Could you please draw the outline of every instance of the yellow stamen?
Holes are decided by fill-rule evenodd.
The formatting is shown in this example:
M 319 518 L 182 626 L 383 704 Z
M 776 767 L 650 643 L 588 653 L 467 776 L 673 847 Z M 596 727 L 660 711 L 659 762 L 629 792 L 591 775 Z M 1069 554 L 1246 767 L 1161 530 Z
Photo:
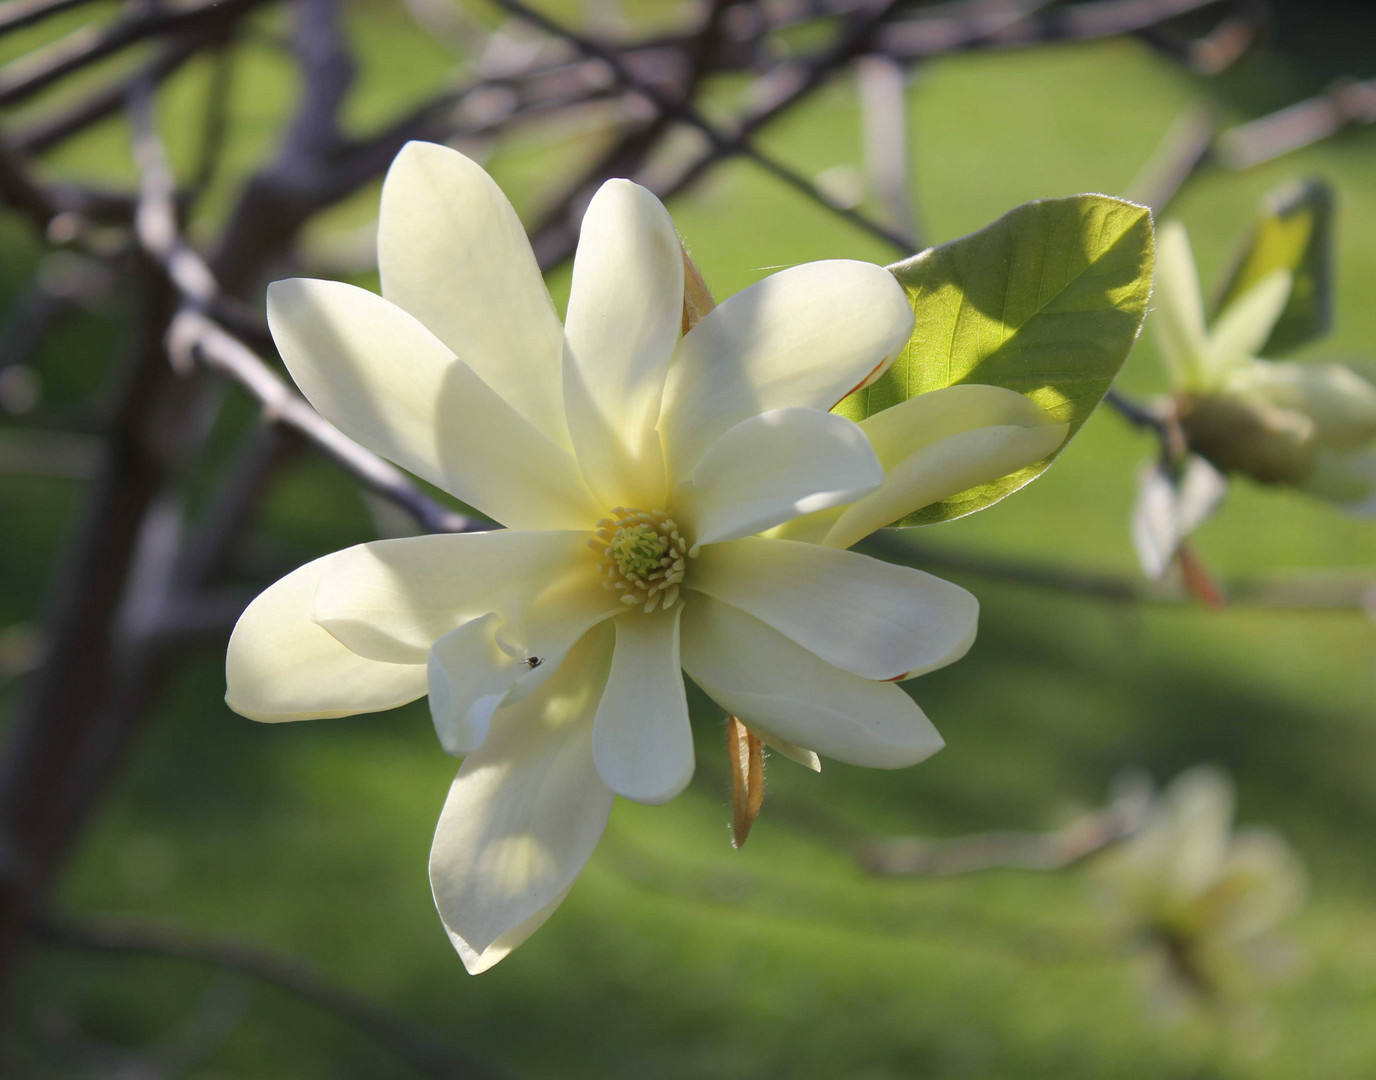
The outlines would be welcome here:
M 629 606 L 642 606 L 647 614 L 660 607 L 668 609 L 678 601 L 680 583 L 684 580 L 689 549 L 688 541 L 680 534 L 677 524 L 662 510 L 645 511 L 616 507 L 611 511 L 614 516 L 599 520 L 595 537 L 588 541 L 588 546 L 600 554 L 599 572 L 603 575 L 603 587 L 622 594 L 620 600 Z

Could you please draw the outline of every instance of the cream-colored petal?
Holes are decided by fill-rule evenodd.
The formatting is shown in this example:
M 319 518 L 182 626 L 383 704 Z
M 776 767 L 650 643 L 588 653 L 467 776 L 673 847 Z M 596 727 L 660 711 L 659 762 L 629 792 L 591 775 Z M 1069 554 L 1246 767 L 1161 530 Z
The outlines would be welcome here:
M 661 449 L 655 430 L 666 373 L 680 333 L 683 299 L 684 265 L 678 237 L 669 214 L 652 192 L 628 180 L 609 180 L 598 190 L 583 219 L 574 265 L 565 331 L 564 391 L 569 429 L 586 480 L 605 506 L 661 506 L 666 492 Z
M 430 879 L 437 910 L 470 970 L 490 966 L 492 946 L 515 946 L 564 897 L 601 838 L 614 797 L 599 777 L 592 756 L 593 719 L 606 677 L 610 647 L 605 634 L 598 630 L 581 643 L 555 677 L 522 701 L 498 710 L 484 744 L 466 758 L 452 786 L 440 818 L 430 856 Z
M 1276 270 L 1264 277 L 1231 303 L 1219 314 L 1210 330 L 1205 356 L 1206 365 L 1211 372 L 1219 373 L 1239 364 L 1245 364 L 1259 352 L 1269 337 L 1290 298 L 1294 276 L 1286 270 Z
M 428 699 L 435 730 L 443 749 L 452 755 L 461 756 L 476 750 L 486 738 L 492 717 L 522 674 L 532 670 L 525 661 L 502 648 L 496 635 L 502 619 L 495 612 L 473 619 L 435 641 L 428 660 Z
M 1307 891 L 1307 876 L 1296 852 L 1282 836 L 1269 829 L 1254 827 L 1237 831 L 1224 860 L 1219 882 L 1210 898 L 1213 918 L 1221 935 L 1235 941 L 1253 938 L 1268 931 L 1299 908 Z
M 845 508 L 828 530 L 822 542 L 831 547 L 848 548 L 880 528 L 890 525 L 912 512 L 977 485 L 993 481 L 1045 458 L 1064 442 L 1069 429 L 1064 423 L 1037 427 L 991 426 L 953 435 L 914 453 L 887 470 L 884 484 L 878 491 Z
M 429 701 L 436 730 L 445 751 L 457 755 L 467 754 L 482 744 L 495 710 L 525 698 L 557 674 L 569 653 L 593 626 L 626 610 L 613 596 L 585 573 L 569 573 L 523 608 L 514 604 L 505 621 L 496 611 L 472 620 L 438 639 L 428 657 Z
M 314 597 L 322 572 L 343 553 L 336 553 L 306 564 L 269 587 L 246 608 L 231 635 L 226 658 L 227 705 L 235 711 L 254 720 L 273 722 L 344 716 L 391 709 L 426 694 L 425 665 L 381 663 L 353 653 L 312 620 Z
M 563 332 L 521 222 L 501 190 L 480 166 L 456 150 L 434 143 L 410 142 L 395 157 L 383 186 L 378 231 L 378 258 L 383 296 L 415 316 L 518 412 L 554 442 L 567 446 L 560 389 Z
M 628 612 L 615 621 L 615 647 L 607 686 L 597 713 L 594 738 L 594 754 L 600 776 L 615 793 L 639 802 L 654 804 L 665 803 L 681 792 L 693 775 L 695 761 L 691 729 L 679 656 L 679 622 L 685 605 L 680 604 L 667 612 Z
M 968 591 L 927 573 L 855 553 L 778 539 L 747 538 L 705 548 L 691 567 L 685 586 L 749 613 L 828 663 L 870 680 L 902 679 L 949 664 L 963 656 L 973 642 L 979 603 Z
M 781 271 L 730 297 L 703 318 L 681 341 L 667 379 L 659 429 L 668 459 L 671 484 L 689 477 L 702 455 L 722 433 L 752 415 L 780 408 L 801 407 L 828 411 L 844 396 L 885 368 L 908 341 L 914 316 L 901 286 L 886 269 L 862 262 L 836 260 L 806 264 Z
M 1339 452 L 1322 449 L 1315 455 L 1314 468 L 1302 485 L 1303 489 L 1313 495 L 1333 502 L 1346 512 L 1356 517 L 1368 519 L 1376 518 L 1376 451 Z
M 1070 428 L 1024 395 L 1000 387 L 974 384 L 952 386 L 917 396 L 867 418 L 860 425 L 886 472 L 881 487 L 832 516 L 799 522 L 782 532 L 786 536 L 844 548 L 924 507 L 978 485 L 988 483 L 1046 458 L 1064 442 Z
M 451 931 L 447 932 L 469 975 L 481 974 L 497 964 L 526 940 L 547 921 L 571 890 L 571 886 L 550 903 L 520 924 L 504 932 L 490 945 L 480 952 L 474 951 L 463 938 Z
M 274 339 L 294 380 L 315 408 L 347 435 L 512 528 L 584 528 L 600 514 L 571 455 L 534 427 L 411 315 L 377 295 L 344 283 L 306 279 L 277 280 L 268 289 L 268 316 Z
M 813 409 L 789 408 L 770 411 L 744 420 L 718 438 L 698 462 L 691 479 L 676 496 L 675 507 L 683 507 L 694 545 L 712 544 L 751 535 L 797 517 L 849 502 L 877 488 L 883 480 L 883 470 L 860 428 L 845 418 Z
M 747 724 L 831 758 L 867 767 L 900 768 L 922 761 L 944 746 L 940 735 L 904 691 L 891 682 L 873 682 L 831 666 L 751 616 L 708 597 L 695 597 L 685 608 L 682 636 L 684 669 L 713 700 Z
M 1158 343 L 1173 380 L 1179 386 L 1193 386 L 1203 375 L 1203 359 L 1208 340 L 1203 300 L 1196 268 L 1185 228 L 1179 221 L 1168 221 L 1157 227 L 1153 301 L 1154 323 Z
M 1226 773 L 1211 766 L 1194 766 L 1173 779 L 1163 795 L 1161 811 L 1172 847 L 1168 877 L 1172 890 L 1179 896 L 1194 897 L 1206 891 L 1218 880 L 1229 845 L 1235 806 L 1234 786 Z
M 519 617 L 539 594 L 581 566 L 589 579 L 595 578 L 595 566 L 586 547 L 588 532 L 499 530 L 480 533 L 423 535 L 370 542 L 342 551 L 322 569 L 314 607 L 314 620 L 360 656 L 395 663 L 425 663 L 432 645 L 442 636 L 485 613 L 497 612 L 507 619 Z

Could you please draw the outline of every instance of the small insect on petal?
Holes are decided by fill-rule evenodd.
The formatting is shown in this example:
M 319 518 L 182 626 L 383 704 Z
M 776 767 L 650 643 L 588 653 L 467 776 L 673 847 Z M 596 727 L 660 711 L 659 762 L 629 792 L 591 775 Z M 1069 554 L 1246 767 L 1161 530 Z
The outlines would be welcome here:
M 764 792 L 763 757 L 763 743 L 736 716 L 729 716 L 727 724 L 728 753 L 732 772 L 733 846 L 737 849 L 742 847 L 761 808 Z

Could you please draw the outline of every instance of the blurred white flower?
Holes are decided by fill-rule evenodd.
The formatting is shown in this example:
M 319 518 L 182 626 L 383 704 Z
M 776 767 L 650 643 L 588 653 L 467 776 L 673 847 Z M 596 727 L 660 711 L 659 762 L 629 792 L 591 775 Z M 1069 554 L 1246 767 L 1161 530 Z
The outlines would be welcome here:
M 1269 361 L 1256 357 L 1284 310 L 1291 293 L 1292 275 L 1277 269 L 1231 302 L 1208 327 L 1197 274 L 1183 225 L 1168 221 L 1157 232 L 1155 307 L 1161 347 L 1176 390 L 1180 420 L 1191 446 L 1225 472 L 1240 472 L 1263 482 L 1288 484 L 1362 514 L 1376 514 L 1376 385 L 1339 363 Z
M 584 216 L 565 324 L 561 326 L 516 213 L 482 168 L 449 148 L 413 142 L 395 160 L 383 189 L 379 239 L 382 297 L 344 283 L 299 279 L 275 282 L 268 295 L 270 329 L 294 380 L 315 407 L 345 433 L 506 526 L 502 531 L 380 540 L 314 560 L 267 589 L 244 613 L 228 646 L 227 703 L 254 720 L 287 721 L 389 709 L 426 694 L 444 749 L 465 757 L 441 815 L 429 864 L 435 904 L 469 971 L 486 970 L 532 933 L 564 898 L 603 833 L 615 794 L 650 804 L 671 800 L 693 775 L 694 753 L 682 671 L 762 737 L 858 764 L 892 769 L 920 761 L 942 746 L 940 735 L 896 681 L 949 664 L 967 652 L 976 631 L 977 601 L 961 587 L 843 549 L 915 508 L 1044 458 L 1066 432 L 1019 394 L 983 386 L 923 395 L 927 413 L 951 403 L 943 421 L 905 432 L 876 417 L 875 435 L 888 475 L 863 427 L 828 412 L 845 394 L 879 375 L 908 340 L 914 316 L 897 281 L 881 267 L 850 261 L 818 262 L 781 271 L 720 304 L 683 336 L 685 260 L 669 214 L 650 191 L 622 179 L 604 184 Z M 1025 428 L 1011 460 L 1007 438 L 987 458 L 920 453 L 950 434 L 1010 423 Z M 843 536 L 812 543 L 758 535 L 796 517 L 849 504 Z
M 1179 987 L 1207 1000 L 1236 994 L 1270 974 L 1284 957 L 1282 942 L 1273 932 L 1301 906 L 1306 890 L 1306 876 L 1296 853 L 1278 833 L 1258 826 L 1234 830 L 1234 788 L 1226 774 L 1213 767 L 1197 766 L 1179 775 L 1153 803 L 1139 832 L 1098 860 L 1099 878 L 1123 928 L 1145 946 L 1150 961 Z

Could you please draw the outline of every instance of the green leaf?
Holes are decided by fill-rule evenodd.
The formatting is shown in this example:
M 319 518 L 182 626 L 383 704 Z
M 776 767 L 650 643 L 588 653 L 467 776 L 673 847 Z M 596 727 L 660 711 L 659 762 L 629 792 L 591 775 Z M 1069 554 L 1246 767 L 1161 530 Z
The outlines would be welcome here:
M 1238 255 L 1232 271 L 1218 297 L 1216 315 L 1275 269 L 1293 273 L 1293 286 L 1286 306 L 1261 351 L 1263 355 L 1276 356 L 1328 332 L 1332 319 L 1332 241 L 1333 193 L 1327 184 L 1319 180 L 1289 182 L 1263 199 L 1259 221 Z
M 847 397 L 834 410 L 856 422 L 919 394 L 960 383 L 992 384 L 1023 393 L 1076 431 L 1105 395 L 1138 335 L 1150 293 L 1154 245 L 1149 209 L 1100 194 L 1025 203 L 978 232 L 926 251 L 890 268 L 907 292 L 916 317 L 914 336 L 887 373 L 873 384 Z M 902 526 L 937 523 L 983 509 L 1031 481 L 1049 466 L 1056 453 L 1030 467 L 923 508 L 894 524 Z

